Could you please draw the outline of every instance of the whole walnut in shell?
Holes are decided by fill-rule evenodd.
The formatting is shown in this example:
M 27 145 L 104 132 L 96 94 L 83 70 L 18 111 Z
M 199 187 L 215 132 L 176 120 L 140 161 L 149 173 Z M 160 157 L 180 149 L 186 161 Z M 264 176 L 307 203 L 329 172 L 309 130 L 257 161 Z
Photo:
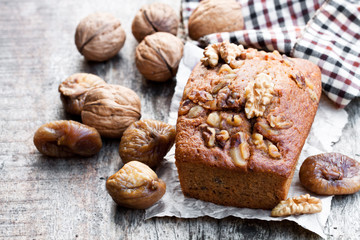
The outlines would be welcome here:
M 137 46 L 136 51 L 136 64 L 137 68 L 144 77 L 150 80 L 162 82 L 167 80 L 175 76 L 178 68 L 179 63 L 183 54 L 183 44 L 181 40 L 173 35 L 169 33 L 162 32 L 158 32 L 151 35 L 146 36 L 144 40 Z
M 140 162 L 133 161 L 126 164 L 117 172 L 108 178 L 106 182 L 106 188 L 108 192 L 112 198 L 118 205 L 130 208 L 139 209 L 145 209 L 151 206 L 155 203 L 162 198 L 166 191 L 166 185 L 164 181 L 159 178 L 153 170 L 146 165 Z
M 93 88 L 87 94 L 81 116 L 83 123 L 89 126 L 96 128 L 103 137 L 120 138 L 128 126 L 132 123 L 141 118 L 141 100 L 135 92 L 128 88 L 118 85 L 107 84 Z
M 109 59 L 115 56 L 120 50 L 123 46 L 126 38 L 125 32 L 121 25 L 120 21 L 112 15 L 108 13 L 95 13 L 88 16 L 81 20 L 76 29 L 75 38 L 75 43 L 79 51 L 87 60 L 98 61 L 104 61 Z
M 139 43 L 148 35 L 150 35 L 156 32 L 168 32 L 176 36 L 179 22 L 179 19 L 176 12 L 169 5 L 162 3 L 153 3 L 148 5 L 144 5 L 137 13 L 132 23 L 132 33 Z
M 174 143 L 175 137 L 175 128 L 168 124 L 161 121 L 153 120 L 140 120 L 132 124 L 127 128 L 122 137 L 119 148 L 119 154 L 124 164 L 131 161 L 138 161 L 148 165 L 152 168 L 156 167 L 161 161 L 166 154 L 170 149 Z
M 244 22 L 241 10 L 240 4 L 234 0 L 205 0 L 200 2 L 198 6 L 193 12 L 189 19 L 188 25 L 189 35 L 191 39 L 197 40 L 201 37 L 211 33 L 222 32 L 228 32 L 240 30 L 244 29 Z
M 107 84 L 104 80 L 97 76 L 92 74 L 82 73 L 76 73 L 69 77 L 59 85 L 59 89 L 60 95 L 65 111 L 71 114 L 80 115 L 82 110 L 87 93 L 90 89 L 97 86 Z

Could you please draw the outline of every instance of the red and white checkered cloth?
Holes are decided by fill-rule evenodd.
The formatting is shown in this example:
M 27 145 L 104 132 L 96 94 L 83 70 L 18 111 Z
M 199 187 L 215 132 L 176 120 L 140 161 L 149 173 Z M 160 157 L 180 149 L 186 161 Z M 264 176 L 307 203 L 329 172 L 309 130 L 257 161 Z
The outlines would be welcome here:
M 242 44 L 246 47 L 252 47 L 269 51 L 277 50 L 287 55 L 310 60 L 321 68 L 322 74 L 322 85 L 324 93 L 340 107 L 344 107 L 353 99 L 360 96 L 360 0 L 312 0 L 276 0 L 272 1 L 260 0 L 238 0 L 242 7 L 242 13 L 244 17 L 245 29 L 240 31 L 210 34 L 201 39 L 200 42 L 213 43 L 228 40 L 234 43 Z M 199 4 L 199 0 L 182 0 L 182 15 L 185 29 L 187 29 L 188 20 L 192 12 Z

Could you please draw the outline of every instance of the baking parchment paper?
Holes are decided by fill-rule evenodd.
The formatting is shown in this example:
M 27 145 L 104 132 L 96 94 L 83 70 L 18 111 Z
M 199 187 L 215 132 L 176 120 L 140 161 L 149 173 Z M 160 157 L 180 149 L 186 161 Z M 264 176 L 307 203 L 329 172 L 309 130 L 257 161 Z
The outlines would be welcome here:
M 154 217 L 173 216 L 180 218 L 193 218 L 205 216 L 209 216 L 218 219 L 233 216 L 245 219 L 257 219 L 269 221 L 281 221 L 285 219 L 292 221 L 324 238 L 327 236 L 324 233 L 324 227 L 330 212 L 332 196 L 319 196 L 310 194 L 321 199 L 323 206 L 322 212 L 315 214 L 310 214 L 276 218 L 270 216 L 270 211 L 255 209 L 227 207 L 191 198 L 186 197 L 182 194 L 174 158 L 175 146 L 169 152 L 165 158 L 166 159 L 157 170 L 158 176 L 166 182 L 167 186 L 166 192 L 162 199 L 154 205 L 146 210 L 145 217 L 147 219 Z M 302 163 L 308 156 L 320 153 L 332 151 L 332 145 L 338 141 L 341 135 L 343 128 L 347 122 L 348 116 L 345 110 L 336 108 L 328 99 L 322 96 L 319 106 L 312 128 L 301 153 L 295 174 L 289 192 L 288 197 L 298 196 L 303 194 L 308 193 L 301 185 L 299 180 L 298 171 Z M 177 84 L 172 101 L 168 122 L 174 126 L 176 123 L 178 108 L 183 92 L 184 87 L 192 70 L 199 61 L 204 50 L 189 42 L 184 46 L 184 55 L 180 63 L 177 76 Z

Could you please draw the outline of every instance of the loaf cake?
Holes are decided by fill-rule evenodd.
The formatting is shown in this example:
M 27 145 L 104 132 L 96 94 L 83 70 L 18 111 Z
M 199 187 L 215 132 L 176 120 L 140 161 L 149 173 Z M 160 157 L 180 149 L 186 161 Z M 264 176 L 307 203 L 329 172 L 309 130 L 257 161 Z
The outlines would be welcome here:
M 250 48 L 245 50 L 242 46 L 224 42 L 210 45 L 204 51 L 204 56 L 201 61 L 193 70 L 185 87 L 178 113 L 175 157 L 182 191 L 186 196 L 223 205 L 253 208 L 270 209 L 286 198 L 300 153 L 310 130 L 318 105 L 321 93 L 321 73 L 317 66 L 306 60 L 287 57 L 276 52 L 265 52 Z

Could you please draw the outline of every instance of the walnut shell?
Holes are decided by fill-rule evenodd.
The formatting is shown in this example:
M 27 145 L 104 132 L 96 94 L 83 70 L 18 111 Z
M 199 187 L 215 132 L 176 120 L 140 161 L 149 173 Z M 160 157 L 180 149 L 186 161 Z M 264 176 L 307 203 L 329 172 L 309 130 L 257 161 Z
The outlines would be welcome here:
M 75 38 L 75 43 L 79 51 L 87 60 L 98 61 L 105 61 L 115 56 L 120 50 L 123 46 L 126 38 L 125 32 L 121 25 L 120 21 L 112 15 L 108 13 L 95 13 L 89 15 L 80 21 L 76 29 Z
M 137 13 L 132 23 L 132 32 L 137 41 L 140 42 L 148 35 L 150 35 L 156 32 L 167 32 L 176 35 L 179 22 L 179 19 L 176 12 L 168 4 L 160 3 L 151 3 L 153 4 L 144 5 Z
M 164 122 L 155 120 L 140 120 L 132 124 L 127 128 L 122 137 L 119 147 L 119 153 L 123 163 L 126 163 L 132 161 L 138 161 L 143 163 L 147 165 L 152 168 L 157 167 L 174 143 L 175 137 L 175 128 L 172 126 Z
M 137 68 L 144 77 L 150 80 L 162 82 L 168 80 L 176 75 L 179 63 L 183 54 L 183 44 L 181 40 L 173 35 L 169 33 L 163 32 L 158 32 L 151 35 L 146 36 L 144 40 L 137 46 L 136 51 L 136 64 Z
M 133 161 L 126 164 L 116 173 L 108 178 L 106 182 L 106 188 L 108 192 L 112 198 L 118 205 L 130 208 L 139 209 L 145 209 L 151 206 L 155 203 L 162 198 L 166 191 L 166 185 L 164 181 L 159 178 L 153 170 L 146 165 L 140 162 Z
M 212 33 L 221 32 L 228 32 L 240 30 L 244 29 L 244 22 L 241 10 L 240 4 L 234 0 L 205 0 L 200 2 L 198 6 L 193 12 L 189 19 L 188 25 L 189 35 L 191 39 L 197 40 L 201 37 Z
M 80 115 L 83 107 L 87 92 L 92 88 L 97 86 L 106 84 L 106 82 L 101 78 L 97 76 L 92 74 L 82 73 L 77 73 L 70 76 L 64 81 L 59 85 L 60 98 L 61 98 L 65 111 L 71 114 Z
M 128 88 L 118 85 L 107 84 L 93 88 L 88 93 L 86 97 L 84 106 L 81 115 L 83 123 L 96 128 L 103 137 L 120 138 L 128 126 L 132 123 L 141 118 L 141 100 L 135 92 Z

